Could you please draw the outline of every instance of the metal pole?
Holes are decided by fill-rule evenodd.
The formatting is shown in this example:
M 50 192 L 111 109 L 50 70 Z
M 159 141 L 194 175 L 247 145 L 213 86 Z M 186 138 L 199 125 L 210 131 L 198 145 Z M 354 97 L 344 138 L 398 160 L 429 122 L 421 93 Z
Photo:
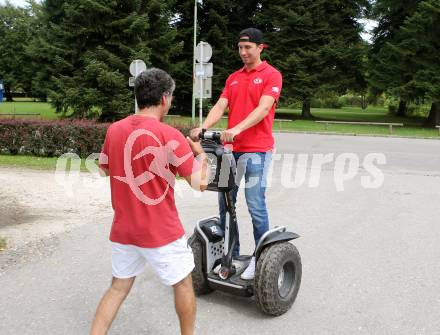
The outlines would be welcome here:
M 200 74 L 199 77 L 200 87 L 199 94 L 200 92 L 199 109 L 199 127 L 202 127 L 203 117 L 203 76 L 201 73 L 203 73 L 203 65 L 204 53 L 203 55 L 204 47 L 204 42 L 200 41 L 201 46 L 200 59 L 200 63 L 202 70 Z
M 136 94 L 134 94 L 135 96 L 134 95 L 135 105 L 135 114 L 139 113 L 138 112 L 138 106 L 136 98 Z M 134 78 L 135 76 L 135 80 L 138 73 L 138 64 L 136 61 L 135 66 L 135 75 Z
M 196 66 L 196 48 L 197 28 L 197 0 L 194 0 L 194 26 L 193 47 L 193 80 L 192 101 L 192 123 L 195 124 L 195 90 L 196 76 L 195 78 L 196 72 L 195 74 Z

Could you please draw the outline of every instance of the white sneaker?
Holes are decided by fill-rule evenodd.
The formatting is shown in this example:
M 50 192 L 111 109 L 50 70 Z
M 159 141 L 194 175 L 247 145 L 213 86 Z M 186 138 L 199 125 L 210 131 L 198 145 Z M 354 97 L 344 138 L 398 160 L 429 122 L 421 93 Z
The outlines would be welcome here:
M 234 260 L 233 260 L 232 264 L 235 268 L 237 272 L 238 271 L 242 268 L 242 263 L 238 261 Z M 221 266 L 221 263 L 219 264 L 213 269 L 213 273 L 216 274 L 218 274 L 220 270 Z
M 252 258 L 248 266 L 245 271 L 240 275 L 241 279 L 248 280 L 254 279 L 255 273 L 255 257 L 252 257 Z
M 221 267 L 221 263 L 217 265 L 213 270 L 214 273 L 217 274 L 219 273 Z

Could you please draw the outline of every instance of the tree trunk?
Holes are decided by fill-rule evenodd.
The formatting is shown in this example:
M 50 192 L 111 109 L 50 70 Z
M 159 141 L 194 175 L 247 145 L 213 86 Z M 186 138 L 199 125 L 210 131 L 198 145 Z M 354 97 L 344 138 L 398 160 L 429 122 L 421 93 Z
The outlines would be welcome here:
M 13 102 L 13 97 L 11 89 L 9 87 L 5 87 L 5 92 L 6 102 Z
M 367 107 L 367 100 L 365 95 L 363 93 L 361 96 L 361 106 L 362 110 L 365 110 Z
M 310 110 L 310 100 L 304 100 L 302 106 L 302 112 L 301 117 L 304 119 L 311 119 L 313 117 Z
M 405 116 L 407 108 L 407 102 L 403 100 L 401 100 L 400 99 L 398 108 L 397 112 L 397 116 L 401 116 L 401 117 Z
M 432 103 L 428 118 L 425 124 L 426 126 L 431 127 L 435 127 L 436 125 L 440 125 L 440 101 L 438 101 Z

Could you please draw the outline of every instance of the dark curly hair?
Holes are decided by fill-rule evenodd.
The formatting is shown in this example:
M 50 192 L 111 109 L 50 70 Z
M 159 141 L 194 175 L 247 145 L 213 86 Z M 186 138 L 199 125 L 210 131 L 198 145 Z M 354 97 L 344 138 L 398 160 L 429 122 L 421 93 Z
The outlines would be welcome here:
M 175 87 L 175 83 L 171 76 L 166 72 L 157 68 L 149 68 L 137 76 L 135 80 L 134 90 L 139 109 L 147 108 L 153 106 L 159 106 L 163 95 L 172 96 Z

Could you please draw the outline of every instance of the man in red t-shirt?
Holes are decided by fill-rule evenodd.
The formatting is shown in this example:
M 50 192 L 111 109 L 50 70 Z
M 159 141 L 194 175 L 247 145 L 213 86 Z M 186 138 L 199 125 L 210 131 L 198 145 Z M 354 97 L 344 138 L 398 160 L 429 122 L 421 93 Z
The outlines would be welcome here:
M 282 86 L 282 77 L 280 72 L 266 62 L 261 60 L 261 53 L 266 46 L 263 42 L 263 35 L 261 31 L 255 28 L 248 28 L 240 32 L 238 46 L 240 56 L 245 66 L 231 75 L 227 78 L 225 86 L 220 98 L 209 113 L 201 128 L 196 128 L 191 131 L 192 140 L 197 140 L 200 131 L 214 126 L 221 118 L 227 108 L 229 109 L 228 116 L 228 127 L 222 134 L 222 140 L 227 143 L 233 142 L 233 153 L 237 163 L 237 173 L 236 186 L 232 196 L 235 204 L 239 184 L 243 174 L 246 178 L 245 195 L 248 209 L 252 219 L 255 244 L 257 244 L 261 237 L 269 228 L 268 215 L 265 200 L 266 179 L 267 171 L 270 165 L 274 141 L 272 130 L 276 104 L 279 98 Z M 241 275 L 242 279 L 250 280 L 254 278 L 255 268 L 255 257 L 253 257 L 248 267 Z M 225 206 L 223 197 L 219 197 L 220 217 L 223 226 L 225 222 Z M 233 252 L 234 257 L 239 254 L 239 242 Z
M 102 299 L 98 307 L 92 327 L 91 334 L 106 334 L 120 306 L 128 294 L 137 275 L 149 264 L 164 284 L 174 288 L 176 310 L 180 322 L 181 334 L 192 335 L 194 331 L 195 317 L 195 299 L 192 285 L 191 274 L 194 267 L 193 253 L 187 244 L 183 229 L 174 203 L 174 186 L 176 173 L 180 175 L 194 188 L 202 191 L 206 189 L 208 180 L 207 159 L 200 144 L 184 137 L 178 130 L 161 122 L 170 108 L 175 85 L 173 79 L 165 72 L 159 69 L 151 68 L 141 73 L 135 80 L 135 91 L 139 112 L 113 124 L 108 129 L 100 158 L 100 168 L 110 177 L 111 195 L 114 217 L 110 235 L 112 250 L 112 266 L 113 278 L 111 286 Z

